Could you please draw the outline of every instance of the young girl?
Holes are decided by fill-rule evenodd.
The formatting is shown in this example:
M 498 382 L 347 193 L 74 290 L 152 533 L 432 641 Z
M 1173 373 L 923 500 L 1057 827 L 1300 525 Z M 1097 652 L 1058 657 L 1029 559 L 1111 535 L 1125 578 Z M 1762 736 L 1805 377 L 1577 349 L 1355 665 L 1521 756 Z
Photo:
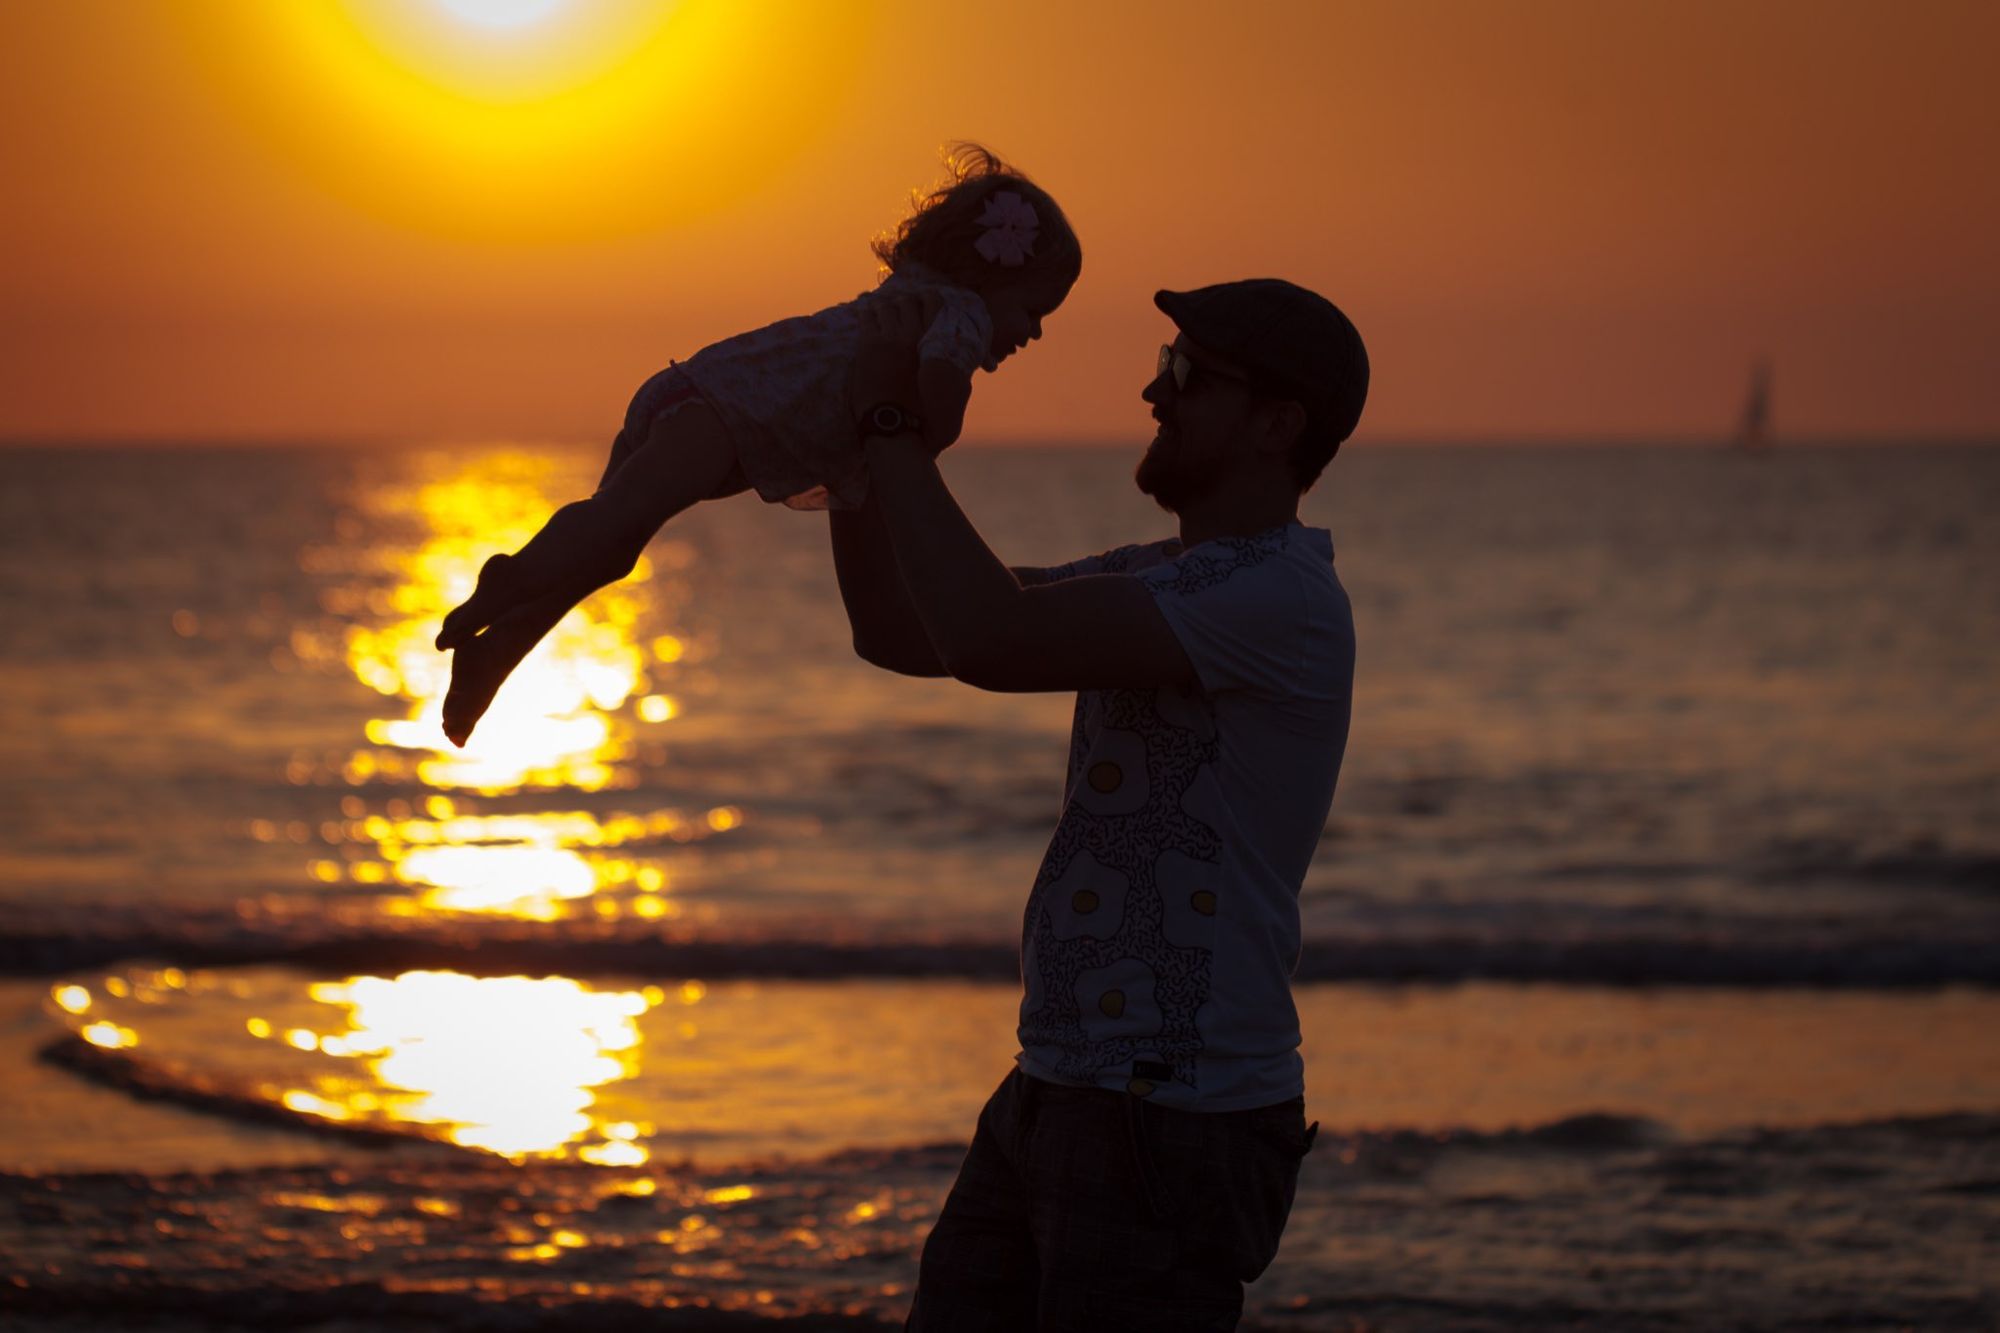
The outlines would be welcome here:
M 562 507 L 518 553 L 488 559 L 472 596 L 445 618 L 436 647 L 456 653 L 443 715 L 446 735 L 461 747 L 507 675 L 564 614 L 591 592 L 628 574 L 646 543 L 665 521 L 697 501 L 755 489 L 762 499 L 798 508 L 859 507 L 868 482 L 857 415 L 874 405 L 848 403 L 845 388 L 864 310 L 883 297 L 915 293 L 936 313 L 919 344 L 919 428 L 934 453 L 958 438 L 975 368 L 991 371 L 1041 332 L 1041 321 L 1061 304 L 1080 273 L 1081 244 L 1052 197 L 978 145 L 959 145 L 947 160 L 949 178 L 873 248 L 885 271 L 878 287 L 847 302 L 715 343 L 652 376 L 635 394 L 595 495 Z

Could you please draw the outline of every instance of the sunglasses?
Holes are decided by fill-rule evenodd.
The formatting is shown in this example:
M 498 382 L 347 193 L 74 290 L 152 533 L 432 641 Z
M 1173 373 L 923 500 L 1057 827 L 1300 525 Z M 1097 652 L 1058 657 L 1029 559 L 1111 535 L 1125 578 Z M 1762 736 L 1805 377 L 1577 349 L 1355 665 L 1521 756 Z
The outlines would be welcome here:
M 1186 391 L 1197 370 L 1204 376 L 1250 385 L 1254 383 L 1253 378 L 1246 374 L 1221 368 L 1209 363 L 1197 361 L 1167 344 L 1159 348 L 1155 377 L 1170 373 L 1178 391 Z

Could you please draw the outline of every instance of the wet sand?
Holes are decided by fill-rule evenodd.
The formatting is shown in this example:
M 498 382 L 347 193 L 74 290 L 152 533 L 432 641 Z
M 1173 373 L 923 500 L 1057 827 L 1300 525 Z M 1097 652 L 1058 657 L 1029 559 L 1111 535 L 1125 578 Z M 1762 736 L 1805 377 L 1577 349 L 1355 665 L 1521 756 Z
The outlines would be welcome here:
M 1004 1070 L 1015 994 L 1006 986 L 909 982 L 717 982 L 646 1011 L 631 1074 L 597 1090 L 619 1116 L 638 1116 L 643 1163 L 595 1166 L 558 1147 L 510 1159 L 448 1144 L 448 1126 L 407 1123 L 385 1149 L 130 1097 L 116 1086 L 122 1059 L 216 1088 L 236 1069 L 269 1068 L 267 1043 L 222 1034 L 287 996 L 306 1006 L 313 977 L 265 968 L 201 975 L 144 1002 L 145 969 L 116 1017 L 140 1034 L 85 1079 L 29 1055 L 83 1020 L 49 1002 L 49 981 L 0 986 L 11 1093 L 0 1106 L 0 1248 L 8 1255 L 0 1306 L 22 1328 L 299 1326 L 304 1311 L 326 1328 L 603 1326 L 730 1327 L 735 1313 L 797 1327 L 895 1327 L 906 1305 L 917 1249 L 951 1180 L 978 1102 Z M 1312 1115 L 1324 1122 L 1279 1260 L 1252 1291 L 1246 1328 L 1369 1330 L 1604 1328 L 1989 1328 L 2000 1305 L 2000 1119 L 2000 1063 L 1991 1059 L 2000 996 L 1968 988 L 1927 993 L 1588 990 L 1561 986 L 1339 987 L 1301 988 Z M 767 1052 L 752 1066 L 692 1079 L 710 1045 Z

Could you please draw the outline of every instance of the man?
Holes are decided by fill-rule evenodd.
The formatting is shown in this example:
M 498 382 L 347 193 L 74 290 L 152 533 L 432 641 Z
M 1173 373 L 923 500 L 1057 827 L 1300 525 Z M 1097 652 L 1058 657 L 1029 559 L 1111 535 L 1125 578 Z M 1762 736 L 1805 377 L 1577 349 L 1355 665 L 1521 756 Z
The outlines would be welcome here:
M 1244 1289 L 1272 1260 L 1316 1126 L 1305 1125 L 1298 1023 L 1288 984 L 1300 947 L 1298 891 L 1329 810 L 1349 726 L 1354 644 L 1349 602 L 1333 570 L 1330 534 L 1298 523 L 1298 501 L 1356 425 L 1367 390 L 1368 359 L 1354 326 L 1328 301 L 1292 284 L 1265 278 L 1155 296 L 1179 330 L 1142 395 L 1160 424 L 1135 481 L 1180 522 L 1177 540 L 1123 548 L 1050 569 L 1007 568 L 984 544 L 947 491 L 913 416 L 919 308 L 884 304 L 869 328 L 849 388 L 867 439 L 871 494 L 864 509 L 831 514 L 834 555 L 859 654 L 906 675 L 952 676 L 982 689 L 1079 691 L 1062 815 L 1030 896 L 1024 923 L 1020 1055 L 981 1113 L 969 1153 L 924 1251 L 909 1327 L 923 1332 L 1234 1329 Z

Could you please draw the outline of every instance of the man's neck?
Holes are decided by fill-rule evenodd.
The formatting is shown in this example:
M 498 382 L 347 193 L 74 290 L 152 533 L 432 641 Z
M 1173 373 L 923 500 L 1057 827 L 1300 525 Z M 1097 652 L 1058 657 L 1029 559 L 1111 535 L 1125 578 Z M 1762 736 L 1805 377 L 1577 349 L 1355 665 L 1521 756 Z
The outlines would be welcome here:
M 1264 493 L 1259 494 L 1224 494 L 1206 497 L 1190 504 L 1178 515 L 1180 540 L 1183 550 L 1204 541 L 1230 537 L 1245 537 L 1297 522 L 1298 496 L 1294 493 Z

